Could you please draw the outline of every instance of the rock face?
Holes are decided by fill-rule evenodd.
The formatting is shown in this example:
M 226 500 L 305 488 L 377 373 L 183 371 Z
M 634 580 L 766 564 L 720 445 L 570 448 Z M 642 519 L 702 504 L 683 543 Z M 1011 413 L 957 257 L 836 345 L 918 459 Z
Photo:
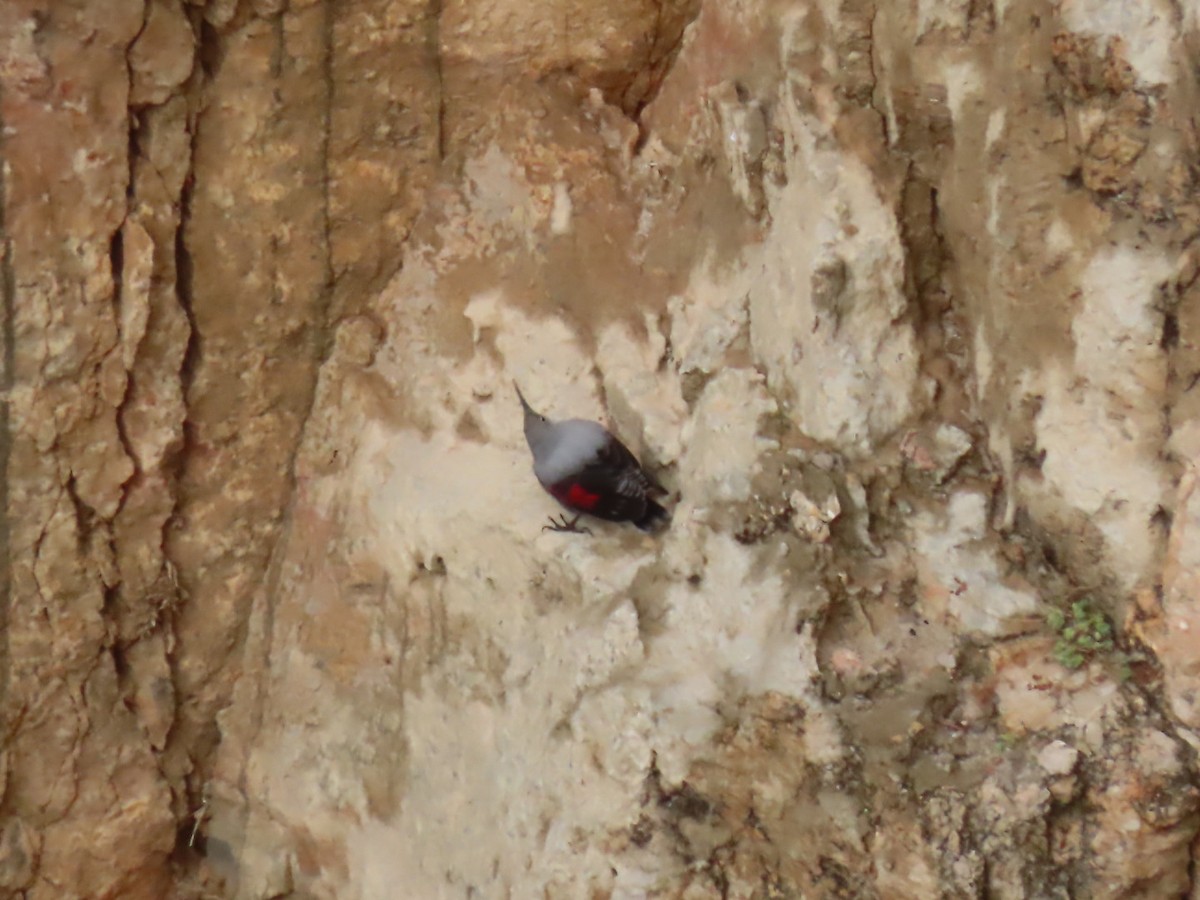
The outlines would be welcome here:
M 834 897 L 1193 897 L 1200 828 L 1200 263 L 1198 11 L 1190 5 L 1073 0 L 894 4 L 689 0 L 523 3 L 12 0 L 0 6 L 0 289 L 4 313 L 4 594 L 0 612 L 0 896 L 35 898 Z M 539 531 L 553 507 L 531 474 L 513 379 L 540 410 L 606 421 L 672 490 L 673 525 L 660 537 L 600 524 L 591 538 Z

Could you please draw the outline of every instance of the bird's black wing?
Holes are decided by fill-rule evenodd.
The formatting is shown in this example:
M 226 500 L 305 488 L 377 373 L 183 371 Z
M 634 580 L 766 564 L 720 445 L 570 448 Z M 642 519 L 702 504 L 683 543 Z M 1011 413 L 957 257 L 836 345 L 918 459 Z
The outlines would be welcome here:
M 610 440 L 600 451 L 599 458 L 607 461 L 616 468 L 628 470 L 631 476 L 641 488 L 642 494 L 659 494 L 664 495 L 668 492 L 663 486 L 643 469 L 634 455 L 620 440 L 610 435 Z
M 587 505 L 568 503 L 597 517 L 612 521 L 638 521 L 644 516 L 647 508 L 647 496 L 652 484 L 631 452 L 615 438 L 610 438 L 591 461 L 563 483 L 552 488 L 551 492 L 562 499 L 572 496 L 588 500 Z M 572 484 L 584 493 L 571 494 Z

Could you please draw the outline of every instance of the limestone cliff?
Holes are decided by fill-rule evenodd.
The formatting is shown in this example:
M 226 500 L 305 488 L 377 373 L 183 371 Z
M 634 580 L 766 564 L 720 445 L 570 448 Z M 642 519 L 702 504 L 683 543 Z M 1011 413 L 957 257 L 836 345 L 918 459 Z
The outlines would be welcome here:
M 907 5 L 845 0 L 479 0 L 107 0 L 0 0 L 0 296 L 3 300 L 4 601 L 0 605 L 0 897 L 53 898 L 809 897 L 1200 898 L 1193 876 L 1200 847 L 1200 249 L 1200 6 L 1163 0 L 921 0 Z M 547 413 L 606 421 L 672 489 L 673 526 L 659 537 L 601 524 L 592 538 L 540 532 L 554 506 L 532 479 L 512 379 Z

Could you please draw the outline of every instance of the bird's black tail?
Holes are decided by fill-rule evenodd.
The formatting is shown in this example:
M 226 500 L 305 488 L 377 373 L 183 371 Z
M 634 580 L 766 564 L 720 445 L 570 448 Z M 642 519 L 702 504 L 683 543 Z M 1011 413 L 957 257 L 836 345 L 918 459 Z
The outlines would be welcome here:
M 666 527 L 670 521 L 670 516 L 667 510 L 652 499 L 647 498 L 645 510 L 641 517 L 634 522 L 637 528 L 647 532 L 656 532 Z

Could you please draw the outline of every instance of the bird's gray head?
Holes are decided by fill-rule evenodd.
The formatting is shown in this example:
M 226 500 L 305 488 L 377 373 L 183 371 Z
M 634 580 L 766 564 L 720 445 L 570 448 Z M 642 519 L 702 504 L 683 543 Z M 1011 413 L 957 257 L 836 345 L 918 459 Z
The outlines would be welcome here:
M 514 382 L 517 394 L 523 408 L 524 416 L 524 433 L 531 451 L 536 459 L 548 449 L 553 423 L 544 416 L 536 412 L 525 399 L 516 383 Z

